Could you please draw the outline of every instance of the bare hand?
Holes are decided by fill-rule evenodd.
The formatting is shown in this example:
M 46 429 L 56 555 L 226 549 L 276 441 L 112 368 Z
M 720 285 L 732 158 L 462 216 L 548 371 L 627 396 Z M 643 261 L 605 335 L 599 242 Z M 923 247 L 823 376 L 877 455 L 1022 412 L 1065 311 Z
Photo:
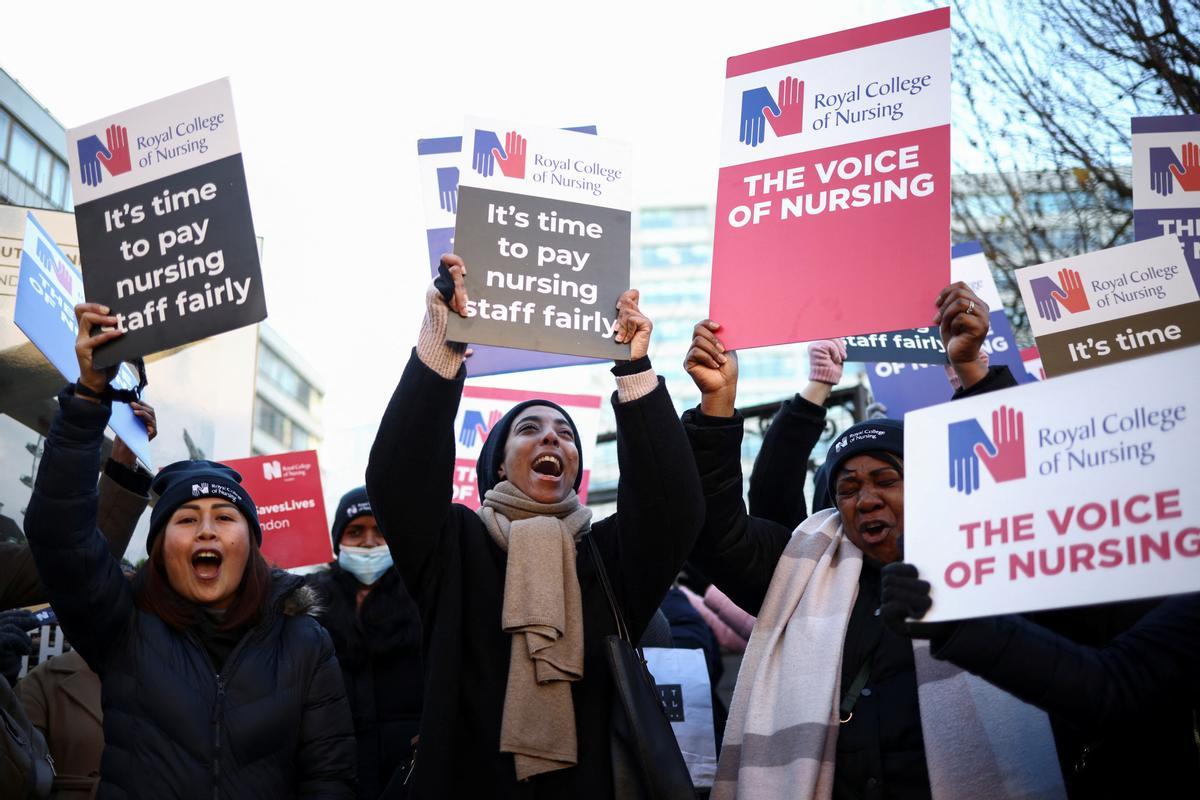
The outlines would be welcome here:
M 986 375 L 986 368 L 979 366 L 978 357 L 990 326 L 988 306 L 964 282 L 956 282 L 943 289 L 936 300 L 938 311 L 933 321 L 940 329 L 941 338 L 951 365 L 959 375 L 964 387 L 969 387 Z
M 734 413 L 738 370 L 737 352 L 726 350 L 715 333 L 721 328 L 720 324 L 710 319 L 706 319 L 694 326 L 692 343 L 685 357 L 684 367 L 702 393 L 701 411 L 712 416 L 730 416 Z
M 618 312 L 614 342 L 630 344 L 630 360 L 635 360 L 647 355 L 653 324 L 650 319 L 640 312 L 639 306 L 640 292 L 635 289 L 628 289 L 619 297 L 616 307 Z
M 78 325 L 78 330 L 75 349 L 80 371 L 78 382 L 96 393 L 103 393 L 118 370 L 116 366 L 101 370 L 93 367 L 93 353 L 96 348 L 123 335 L 123 331 L 115 329 L 117 318 L 109 315 L 109 307 L 94 303 L 82 303 L 75 306 L 75 313 Z M 112 330 L 98 332 L 92 335 L 92 330 L 100 326 L 113 326 Z
M 153 407 L 146 403 L 134 400 L 130 405 L 131 409 L 136 417 L 142 421 L 146 428 L 149 441 L 157 436 L 156 416 Z M 119 436 L 115 438 L 110 456 L 113 460 L 128 467 L 134 467 L 137 457 Z

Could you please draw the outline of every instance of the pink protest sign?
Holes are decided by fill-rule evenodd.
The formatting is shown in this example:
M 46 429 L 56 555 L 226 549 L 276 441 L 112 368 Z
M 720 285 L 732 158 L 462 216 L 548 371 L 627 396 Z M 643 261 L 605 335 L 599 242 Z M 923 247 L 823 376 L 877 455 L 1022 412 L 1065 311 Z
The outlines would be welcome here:
M 728 59 L 715 230 L 710 315 L 722 324 L 724 345 L 743 348 L 927 325 L 934 314 L 933 300 L 949 279 L 950 128 L 949 9 L 935 10 L 738 56 Z

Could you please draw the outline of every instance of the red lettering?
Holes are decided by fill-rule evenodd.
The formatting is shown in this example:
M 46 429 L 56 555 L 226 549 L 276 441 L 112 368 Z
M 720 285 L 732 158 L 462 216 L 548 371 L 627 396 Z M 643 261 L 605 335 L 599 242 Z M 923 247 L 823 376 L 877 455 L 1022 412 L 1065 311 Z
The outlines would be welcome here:
M 1009 581 L 1015 581 L 1018 577 L 1018 572 L 1022 573 L 1024 577 L 1030 578 L 1034 578 L 1036 573 L 1035 560 L 1035 552 L 1031 551 L 1023 554 L 1017 553 L 1011 553 L 1009 557 Z
M 1124 511 L 1126 519 L 1136 524 L 1141 524 L 1147 522 L 1151 519 L 1151 514 L 1147 512 L 1143 514 L 1139 514 L 1133 510 L 1135 503 L 1147 504 L 1151 498 L 1145 495 L 1136 495 L 1126 500 Z
M 976 559 L 974 584 L 979 585 L 984 575 L 994 574 L 994 570 L 995 557 L 991 556 Z
M 1077 572 L 1081 566 L 1090 571 L 1094 568 L 1092 562 L 1094 551 L 1092 545 L 1088 543 L 1077 543 L 1071 545 L 1069 549 L 1070 571 Z
M 1170 491 L 1159 492 L 1155 495 L 1157 518 L 1160 519 L 1178 518 L 1182 516 L 1179 501 L 1179 489 L 1169 490 Z
M 1106 539 L 1101 542 L 1098 547 L 1101 557 L 1098 565 L 1103 568 L 1108 568 L 1118 566 L 1122 563 L 1122 555 L 1120 551 L 1120 540 L 1114 539 Z
M 1035 535 L 1033 531 L 1033 513 L 1027 513 L 1013 517 L 1013 541 L 1027 541 L 1033 539 Z
M 1070 525 L 1074 512 L 1074 506 L 1069 506 L 1066 510 L 1064 517 L 1060 519 L 1053 509 L 1048 510 L 1048 514 L 1051 520 L 1056 533 L 1060 535 L 1064 535 Z
M 1077 517 L 1079 527 L 1086 531 L 1093 531 L 1101 527 L 1104 523 L 1107 517 L 1104 507 L 1098 503 L 1087 503 L 1079 509 Z M 1088 514 L 1092 514 L 1095 522 L 1089 522 L 1087 518 Z
M 970 567 L 963 561 L 951 563 L 945 571 L 945 582 L 951 588 L 961 588 L 967 584 L 970 580 Z M 961 579 L 954 577 L 956 573 L 961 574 Z
M 1193 557 L 1200 556 L 1200 528 L 1194 527 L 1190 527 L 1182 530 L 1176 535 L 1175 542 L 1175 547 L 1177 552 L 1186 557 Z
M 981 522 L 972 522 L 970 523 L 960 524 L 959 529 L 966 534 L 968 549 L 973 549 L 975 545 L 974 538 L 974 531 L 979 528 Z

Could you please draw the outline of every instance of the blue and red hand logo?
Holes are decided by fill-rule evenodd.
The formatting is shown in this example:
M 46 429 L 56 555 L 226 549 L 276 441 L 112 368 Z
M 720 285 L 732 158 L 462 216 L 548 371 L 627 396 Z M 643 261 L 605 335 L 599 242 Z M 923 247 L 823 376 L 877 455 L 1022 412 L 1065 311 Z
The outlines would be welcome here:
M 459 440 L 465 447 L 474 447 L 477 439 L 481 446 L 492 429 L 503 415 L 499 410 L 493 410 L 489 413 L 486 423 L 481 412 L 477 410 L 471 409 L 464 412 L 462 424 L 460 429 Z
M 503 148 L 495 132 L 476 129 L 473 141 L 472 168 L 483 177 L 491 177 L 498 162 L 502 175 L 512 178 L 525 178 L 527 142 L 517 131 L 508 131 Z
M 980 488 L 980 460 L 984 464 L 993 480 L 998 483 L 1024 478 L 1026 474 L 1023 413 L 1002 405 L 992 416 L 992 437 L 988 437 L 977 420 L 973 418 L 952 423 L 949 427 L 949 479 L 951 487 L 968 495 Z
M 1062 316 L 1060 307 L 1073 314 L 1089 310 L 1090 305 L 1084 285 L 1077 270 L 1062 268 L 1058 274 L 1059 284 L 1048 276 L 1033 278 L 1030 283 L 1039 316 L 1044 320 L 1057 321 Z
M 1165 197 L 1172 194 L 1176 181 L 1183 191 L 1191 192 L 1200 191 L 1200 143 L 1183 143 L 1182 148 L 1182 161 L 1171 147 L 1150 147 L 1149 152 L 1151 190 Z
M 767 87 L 758 87 L 743 91 L 740 124 L 739 141 L 755 148 L 765 140 L 765 131 L 768 123 L 778 138 L 802 132 L 803 126 L 803 108 L 804 82 L 796 78 L 786 77 L 779 82 L 777 94 L 774 98 Z
M 128 140 L 127 129 L 123 126 L 113 124 L 106 131 L 107 146 L 94 135 L 79 140 L 77 144 L 81 171 L 81 181 L 87 186 L 99 186 L 103 178 L 101 164 L 111 177 L 129 172 L 132 168 Z

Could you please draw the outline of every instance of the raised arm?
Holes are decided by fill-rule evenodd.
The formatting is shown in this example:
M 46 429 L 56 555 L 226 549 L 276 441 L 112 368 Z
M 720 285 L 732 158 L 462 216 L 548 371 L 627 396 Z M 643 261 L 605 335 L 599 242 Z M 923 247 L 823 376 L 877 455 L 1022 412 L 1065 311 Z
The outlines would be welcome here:
M 43 584 L 68 639 L 97 673 L 101 671 L 106 650 L 118 641 L 133 615 L 133 593 L 97 524 L 98 500 L 96 477 L 100 469 L 101 445 L 112 405 L 88 395 L 102 396 L 112 376 L 91 366 L 91 353 L 97 346 L 121 334 L 116 329 L 90 336 L 93 326 L 116 326 L 116 318 L 106 315 L 107 309 L 94 303 L 76 306 L 79 329 L 75 350 L 80 364 L 80 381 L 59 393 L 60 408 L 52 423 L 25 518 L 25 531 Z
M 612 399 L 616 420 L 619 475 L 614 536 L 597 537 L 597 546 L 610 565 L 608 569 L 632 629 L 639 633 L 656 610 L 691 550 L 702 523 L 703 506 L 698 477 L 688 454 L 687 442 L 663 380 L 655 375 L 646 354 L 653 324 L 639 311 L 637 290 L 628 290 L 618 302 L 617 340 L 631 343 L 631 360 L 613 368 L 618 388 Z
M 757 613 L 765 596 L 779 558 L 791 535 L 792 529 L 773 521 L 749 516 L 742 495 L 741 443 L 745 421 L 736 410 L 737 354 L 725 351 L 716 334 L 721 327 L 710 319 L 695 326 L 693 341 L 685 362 L 685 368 L 701 391 L 700 409 L 685 411 L 683 421 L 700 478 L 705 508 L 705 521 L 690 559 L 734 602 L 751 614 Z
M 764 437 L 750 477 L 748 496 L 750 515 L 774 521 L 792 530 L 809 515 L 804 493 L 809 458 L 824 429 L 826 414 L 824 404 L 834 387 L 841 379 L 846 352 L 844 341 L 838 340 L 825 340 L 809 344 L 809 380 L 806 386 L 791 399 L 784 402 L 773 419 Z
M 455 453 L 453 426 L 465 381 L 464 346 L 446 343 L 445 335 L 448 313 L 465 311 L 466 294 L 461 281 L 466 268 L 457 256 L 444 256 L 440 278 L 427 292 L 427 312 L 418 340 L 383 416 L 371 452 L 366 473 L 366 484 L 372 507 L 407 587 L 424 612 L 434 596 L 439 573 L 436 551 L 452 511 L 452 494 Z

